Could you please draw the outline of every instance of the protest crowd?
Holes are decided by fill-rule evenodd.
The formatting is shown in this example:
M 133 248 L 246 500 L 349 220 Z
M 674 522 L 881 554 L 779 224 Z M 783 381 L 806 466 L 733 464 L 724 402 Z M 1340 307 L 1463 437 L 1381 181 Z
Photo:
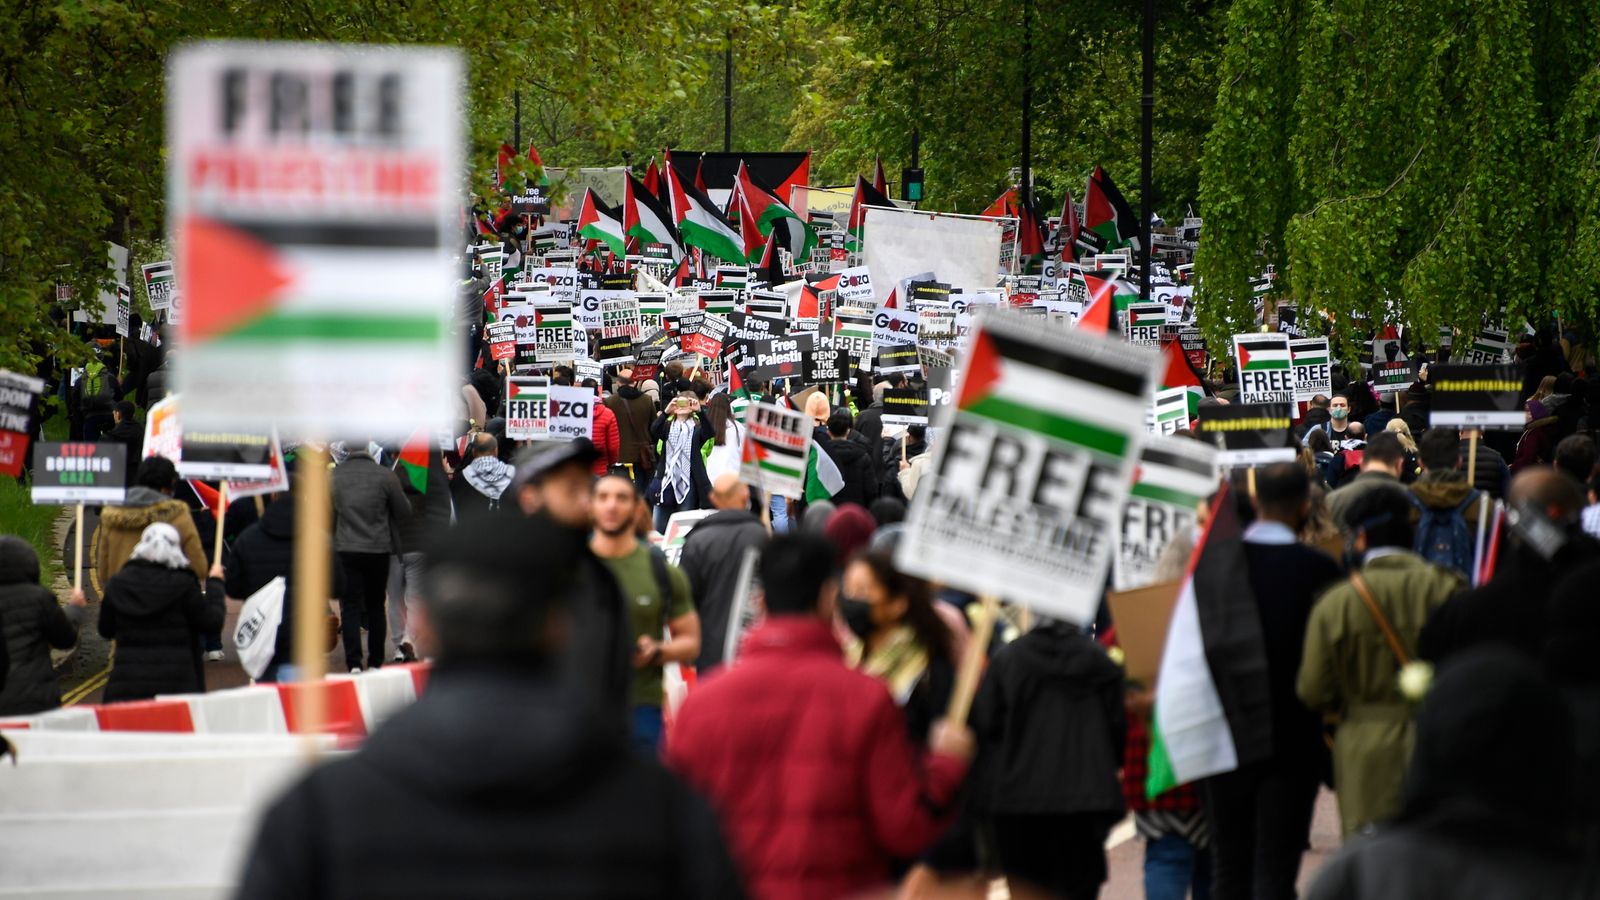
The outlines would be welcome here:
M 1600 665 L 1600 373 L 1590 336 L 1552 322 L 1487 323 L 1480 335 L 1322 322 L 1265 307 L 1230 359 L 1206 353 L 1179 258 L 1155 262 L 1164 300 L 1142 302 L 1132 287 L 1131 212 L 1101 170 L 1048 221 L 1009 191 L 988 214 L 990 285 L 905 262 L 892 278 L 872 267 L 870 209 L 896 210 L 879 179 L 858 178 L 847 214 L 808 217 L 796 199 L 805 172 L 726 172 L 727 208 L 712 201 L 692 158 L 623 175 L 617 208 L 589 187 L 567 216 L 487 204 L 470 216 L 449 334 L 449 427 L 303 441 L 259 420 L 252 441 L 159 425 L 193 395 L 168 376 L 192 352 L 169 317 L 129 319 L 119 366 L 107 345 L 83 370 L 35 373 L 60 402 L 71 433 L 28 463 L 37 490 L 75 446 L 116 447 L 85 553 L 98 587 L 55 599 L 27 542 L 0 536 L 0 734 L 21 740 L 63 703 L 50 658 L 90 628 L 117 644 L 102 702 L 109 705 L 206 694 L 221 668 L 243 665 L 255 686 L 295 683 L 297 619 L 311 609 L 336 673 L 369 676 L 400 665 L 430 672 L 415 701 L 274 792 L 240 855 L 235 897 L 990 897 L 1096 898 L 1108 880 L 1107 837 L 1129 820 L 1143 848 L 1143 896 L 1175 899 L 1600 897 Z M 1318 794 L 1335 794 L 1343 848 L 1310 877 L 1302 875 Z M 326 545 L 326 597 L 297 598 L 296 545 Z M 326 495 L 303 489 L 308 465 L 329 470 Z M 332 526 L 306 533 L 312 502 Z

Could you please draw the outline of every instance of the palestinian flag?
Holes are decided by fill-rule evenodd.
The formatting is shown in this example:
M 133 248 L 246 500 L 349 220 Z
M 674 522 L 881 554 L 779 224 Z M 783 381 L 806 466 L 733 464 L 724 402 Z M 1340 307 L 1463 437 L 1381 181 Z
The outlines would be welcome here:
M 1114 460 L 1124 459 L 1133 451 L 1136 433 L 1128 429 L 1127 408 L 1145 406 L 1149 379 L 1144 373 L 1094 362 L 1086 356 L 1028 342 L 989 326 L 973 331 L 966 356 L 966 370 L 957 401 L 958 411 L 1012 428 L 1022 428 Z M 1063 372 L 1072 378 L 1071 390 L 1063 390 Z
M 188 484 L 195 495 L 205 507 L 209 509 L 216 521 L 221 522 L 224 515 L 224 510 L 220 491 L 198 480 L 188 479 Z
M 1177 340 L 1165 342 L 1162 349 L 1165 360 L 1165 366 L 1162 381 L 1162 389 L 1182 389 L 1185 393 L 1186 399 L 1187 418 L 1183 427 L 1190 427 L 1198 415 L 1198 406 L 1205 393 L 1202 382 L 1189 363 L 1187 355 Z
M 844 480 L 836 464 L 829 455 L 813 443 L 810 447 L 806 466 L 804 498 L 806 502 L 811 503 L 821 500 L 829 500 L 844 488 Z
M 557 329 L 573 329 L 573 323 L 572 310 L 570 304 L 556 304 L 558 305 L 535 307 L 534 312 L 536 333 Z M 549 343 L 545 340 L 538 339 L 537 343 Z
M 682 212 L 675 212 L 683 243 L 698 248 L 711 256 L 731 262 L 744 263 L 748 257 L 743 239 L 701 189 L 681 184 L 670 165 L 666 167 L 669 193 L 674 210 L 681 204 Z
M 419 493 L 427 493 L 430 442 L 426 429 L 420 429 L 411 435 L 401 447 L 397 463 L 396 470 L 404 476 L 410 487 Z
M 623 207 L 623 233 L 646 243 L 663 244 L 669 246 L 674 262 L 682 259 L 684 255 L 683 246 L 673 225 L 670 209 L 649 189 L 629 172 L 625 181 L 625 197 Z
M 753 247 L 748 241 L 748 225 L 745 220 L 746 215 L 753 217 L 753 224 L 763 238 L 773 235 L 775 223 L 781 220 L 793 220 L 780 247 L 790 251 L 797 261 L 803 261 L 809 257 L 810 250 L 816 243 L 814 234 L 799 215 L 783 200 L 755 183 L 746 165 L 741 162 L 735 181 L 735 191 L 739 198 L 741 229 L 747 236 L 747 251 Z
M 1161 303 L 1160 308 L 1154 308 L 1157 304 L 1150 304 L 1148 309 L 1146 305 L 1134 304 L 1129 307 L 1126 318 L 1128 327 L 1143 326 L 1159 326 L 1165 324 L 1166 320 L 1165 305 Z
M 730 398 L 730 405 L 733 414 L 739 421 L 743 421 L 745 412 L 753 399 L 744 383 L 744 379 L 740 370 L 739 359 L 730 359 L 727 369 L 728 373 L 728 383 L 725 389 Z
M 1194 554 L 1169 625 L 1157 682 L 1146 793 L 1152 798 L 1170 789 L 1270 757 L 1273 750 L 1271 711 L 1267 665 L 1259 613 L 1248 578 L 1241 531 L 1226 485 L 1210 508 L 1214 511 Z
M 867 184 L 863 177 L 858 176 L 851 204 L 847 226 L 847 248 L 853 251 L 860 251 L 863 247 L 865 213 L 868 206 L 893 207 L 892 201 L 880 190 Z
M 885 171 L 880 157 L 875 155 L 875 160 L 874 175 L 872 185 L 872 189 L 881 195 L 886 195 L 887 191 L 887 181 Z
M 1087 181 L 1082 230 L 1096 236 L 1106 251 L 1115 250 L 1125 246 L 1139 247 L 1140 229 L 1137 218 L 1109 176 L 1097 165 Z
M 1254 371 L 1286 370 L 1291 368 L 1291 356 L 1286 335 L 1275 334 L 1252 334 L 1234 335 L 1234 342 L 1239 372 Z
M 1057 237 L 1057 246 L 1062 264 L 1076 261 L 1076 243 L 1080 227 L 1076 206 L 1069 192 L 1065 192 Z
M 1039 217 L 1035 205 L 1030 201 L 1020 204 L 1018 212 L 1019 219 L 1018 226 L 1019 255 L 1023 265 L 1024 272 L 1043 262 L 1045 254 L 1045 230 L 1043 222 Z
M 1004 192 L 979 215 L 984 217 L 995 218 L 1002 218 L 1011 217 L 1017 215 L 1018 197 L 1018 192 L 1016 188 L 1011 188 Z
M 578 217 L 578 234 L 588 240 L 605 243 L 616 256 L 626 256 L 626 242 L 620 211 L 604 206 L 592 189 L 586 189 Z
M 661 194 L 661 175 L 654 156 L 652 156 L 644 177 L 642 182 L 646 190 L 652 194 L 658 196 Z
M 1104 279 L 1081 273 L 1078 277 L 1085 286 L 1087 298 L 1077 323 L 1077 329 L 1108 335 L 1113 329 L 1113 313 L 1118 312 L 1114 280 Z

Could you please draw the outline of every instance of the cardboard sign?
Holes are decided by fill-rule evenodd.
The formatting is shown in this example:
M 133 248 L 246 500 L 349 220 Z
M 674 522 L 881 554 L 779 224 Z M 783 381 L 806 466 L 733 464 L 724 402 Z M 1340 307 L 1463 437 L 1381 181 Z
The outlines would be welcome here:
M 287 491 L 290 485 L 279 436 L 275 428 L 271 436 L 268 463 L 270 473 L 265 479 L 251 480 L 228 480 L 226 484 L 230 498 L 237 499 Z
M 1092 621 L 1100 602 L 1144 425 L 1144 410 L 1162 362 L 1159 353 L 1102 336 L 1075 331 L 1049 331 L 1007 310 L 983 311 L 962 357 L 956 405 L 939 422 L 943 439 L 934 443 L 932 466 L 916 493 L 895 559 L 902 570 L 964 590 L 1000 596 L 1074 623 Z
M 929 421 L 929 411 L 930 405 L 928 391 L 909 388 L 900 389 L 888 388 L 883 391 L 883 409 L 882 420 L 883 424 L 906 425 L 927 425 Z
M 1405 356 L 1399 338 L 1389 339 L 1379 338 L 1372 341 L 1372 367 L 1370 380 L 1375 391 L 1381 396 L 1394 394 L 1405 390 L 1412 381 L 1412 371 L 1410 362 Z
M 1507 362 L 1511 348 L 1510 334 L 1503 329 L 1491 328 L 1484 328 L 1459 356 L 1450 361 L 1468 365 L 1496 365 Z
M 1208 405 L 1200 408 L 1196 429 L 1200 435 L 1220 448 L 1217 463 L 1224 468 L 1244 467 L 1296 461 L 1299 445 L 1291 430 L 1292 408 L 1289 403 L 1272 404 L 1248 404 Z
M 1187 438 L 1156 437 L 1148 441 L 1141 450 L 1133 485 L 1123 512 L 1118 550 L 1113 568 L 1113 584 L 1118 591 L 1145 586 L 1154 580 L 1156 563 L 1162 551 L 1173 538 L 1193 526 L 1197 518 L 1197 506 L 1217 488 L 1219 481 L 1215 448 Z
M 577 302 L 581 283 L 580 273 L 573 267 L 536 267 L 524 271 L 524 280 L 530 284 L 546 286 L 553 301 L 571 303 Z
M 751 403 L 746 411 L 744 423 L 746 430 L 740 473 L 741 480 L 771 495 L 797 498 L 804 496 L 804 483 L 814 424 L 803 412 L 764 403 Z
M 626 290 L 586 289 L 580 291 L 577 301 L 573 305 L 573 313 L 576 326 L 585 329 L 602 329 L 604 325 L 602 310 L 606 302 L 619 299 L 633 299 L 633 292 Z
M 548 378 L 516 375 L 507 377 L 506 394 L 506 437 L 511 440 L 535 440 L 544 438 L 549 432 L 549 410 L 550 388 Z
M 600 326 L 602 338 L 612 338 L 625 337 L 632 341 L 638 340 L 642 334 L 642 326 L 639 302 L 630 292 L 623 296 L 611 297 L 602 301 L 600 310 L 601 322 Z
M 549 404 L 546 439 L 566 441 L 591 437 L 595 405 L 599 400 L 590 388 L 552 385 L 548 387 Z
M 126 338 L 131 337 L 131 325 L 132 303 L 131 290 L 126 285 L 117 284 L 115 290 L 117 300 L 115 332 L 119 337 Z
M 874 312 L 873 325 L 873 340 L 876 347 L 917 343 L 919 318 L 915 311 L 903 309 L 879 309 Z
M 44 380 L 5 370 L 0 370 L 0 474 L 16 477 L 21 471 L 32 432 L 33 404 L 45 387 Z
M 953 286 L 939 281 L 910 281 L 908 288 L 908 298 L 913 308 L 917 308 L 924 303 L 933 303 L 943 306 L 948 304 Z
M 698 354 L 711 358 L 720 356 L 723 345 L 731 332 L 731 327 L 725 318 L 707 313 L 703 313 L 693 333 L 684 332 L 680 340 L 680 344 L 685 352 Z
M 459 402 L 459 343 L 450 331 L 459 276 L 464 69 L 461 53 L 441 48 L 305 43 L 206 41 L 177 46 L 167 61 L 167 211 L 184 311 L 176 375 L 188 424 L 207 431 L 258 428 L 271 421 L 290 434 L 404 436 L 421 426 L 447 428 Z
M 581 354 L 576 351 L 581 340 L 586 350 L 586 339 L 575 326 L 571 306 L 566 304 L 552 304 L 534 308 L 534 360 L 539 363 L 558 363 L 571 361 Z
M 496 322 L 486 326 L 485 335 L 490 346 L 491 358 L 496 361 L 508 360 L 514 358 L 516 351 L 516 327 L 514 322 Z
M 1454 364 L 1438 364 L 1430 367 L 1429 382 L 1431 389 L 1430 425 L 1457 428 L 1486 428 L 1516 430 L 1524 426 L 1525 416 L 1520 399 L 1522 381 L 1515 365 L 1470 366 Z
M 870 273 L 866 267 L 859 266 L 842 269 L 838 274 L 838 280 L 836 288 L 836 298 L 841 305 L 854 305 L 869 308 L 875 307 L 873 286 Z
M 209 432 L 186 429 L 182 437 L 181 459 L 177 465 L 179 475 L 185 478 L 254 480 L 264 480 L 272 476 L 271 461 L 272 438 L 270 434 L 238 431 L 234 432 Z
M 1124 671 L 1129 682 L 1146 687 L 1154 686 L 1158 674 L 1172 615 L 1182 586 L 1182 581 L 1170 581 L 1130 590 L 1107 592 L 1106 601 L 1116 626 L 1118 643 L 1124 654 Z
M 600 337 L 595 344 L 595 357 L 601 364 L 617 364 L 635 359 L 635 342 L 627 336 L 622 336 Z
M 173 266 L 171 260 L 141 265 L 149 305 L 153 313 L 171 309 L 175 285 L 174 281 Z
M 755 380 L 768 382 L 781 378 L 796 378 L 802 376 L 804 357 L 815 349 L 815 336 L 811 334 L 793 334 L 784 337 L 748 342 L 750 352 L 747 357 L 748 375 Z
M 34 445 L 32 502 L 37 505 L 59 505 L 84 503 L 117 504 L 122 502 L 125 494 L 127 446 L 119 442 L 107 441 L 97 443 L 75 442 L 41 442 Z
M 955 312 L 947 308 L 938 308 L 924 307 L 917 312 L 916 339 L 919 346 L 929 346 L 939 348 L 948 346 L 956 337 Z
M 1156 346 L 1160 344 L 1162 327 L 1167 321 L 1167 305 L 1163 303 L 1132 303 L 1126 309 L 1123 316 L 1124 334 L 1129 343 L 1151 346 Z
M 850 367 L 847 353 L 842 349 L 835 347 L 815 349 L 803 356 L 802 381 L 808 385 L 842 383 L 848 380 Z
M 1309 401 L 1319 395 L 1332 397 L 1329 345 L 1328 339 L 1324 337 L 1291 340 L 1290 347 L 1294 375 L 1295 401 Z
M 888 374 L 898 372 L 912 373 L 922 371 L 921 355 L 917 344 L 898 344 L 879 348 L 873 367 L 875 374 Z
M 1240 388 L 1239 402 L 1244 404 L 1293 403 L 1295 392 L 1292 363 L 1287 336 L 1277 333 L 1253 333 L 1233 336 Z

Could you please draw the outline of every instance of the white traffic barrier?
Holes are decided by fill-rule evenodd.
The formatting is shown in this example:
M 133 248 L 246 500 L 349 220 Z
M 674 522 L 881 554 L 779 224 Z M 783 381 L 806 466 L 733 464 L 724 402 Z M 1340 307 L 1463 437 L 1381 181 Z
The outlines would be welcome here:
M 74 898 L 94 896 L 220 898 L 230 894 L 261 812 L 310 761 L 303 736 L 120 733 L 67 734 L 27 730 L 6 733 L 17 750 L 17 765 L 0 765 L 0 897 Z M 317 738 L 323 748 L 332 747 L 331 739 Z
M 413 677 L 409 670 L 392 667 L 385 667 L 364 672 L 358 675 L 338 674 L 329 676 L 329 680 L 352 680 L 355 685 L 360 708 L 368 734 L 372 733 L 383 721 L 416 700 L 416 696 Z
M 201 694 L 167 695 L 157 696 L 157 700 L 181 700 L 188 703 L 196 734 L 287 734 L 287 727 L 280 694 L 274 685 L 253 685 Z
M 94 732 L 99 730 L 98 720 L 92 707 L 66 707 L 38 715 L 31 720 L 32 730 L 82 732 Z

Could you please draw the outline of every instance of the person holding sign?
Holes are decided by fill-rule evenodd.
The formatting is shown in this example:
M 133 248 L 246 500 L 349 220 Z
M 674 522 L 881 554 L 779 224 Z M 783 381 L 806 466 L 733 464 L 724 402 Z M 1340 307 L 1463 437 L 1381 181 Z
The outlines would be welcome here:
M 710 492 L 710 482 L 701 448 L 716 435 L 709 419 L 702 410 L 698 396 L 691 390 L 684 390 L 669 402 L 651 426 L 650 436 L 661 443 L 664 449 L 656 464 L 655 528 L 663 532 L 667 521 L 675 512 L 706 508 Z
M 834 573 L 833 546 L 813 534 L 775 537 L 758 563 L 766 618 L 744 641 L 737 664 L 692 691 L 676 714 L 665 762 L 709 799 L 717 812 L 751 896 L 780 900 L 854 896 L 888 886 L 894 861 L 913 858 L 931 845 L 950 824 L 954 801 L 975 751 L 973 733 L 964 726 L 935 723 L 926 753 L 909 740 L 901 713 L 881 681 L 846 667 L 833 627 L 839 585 Z

